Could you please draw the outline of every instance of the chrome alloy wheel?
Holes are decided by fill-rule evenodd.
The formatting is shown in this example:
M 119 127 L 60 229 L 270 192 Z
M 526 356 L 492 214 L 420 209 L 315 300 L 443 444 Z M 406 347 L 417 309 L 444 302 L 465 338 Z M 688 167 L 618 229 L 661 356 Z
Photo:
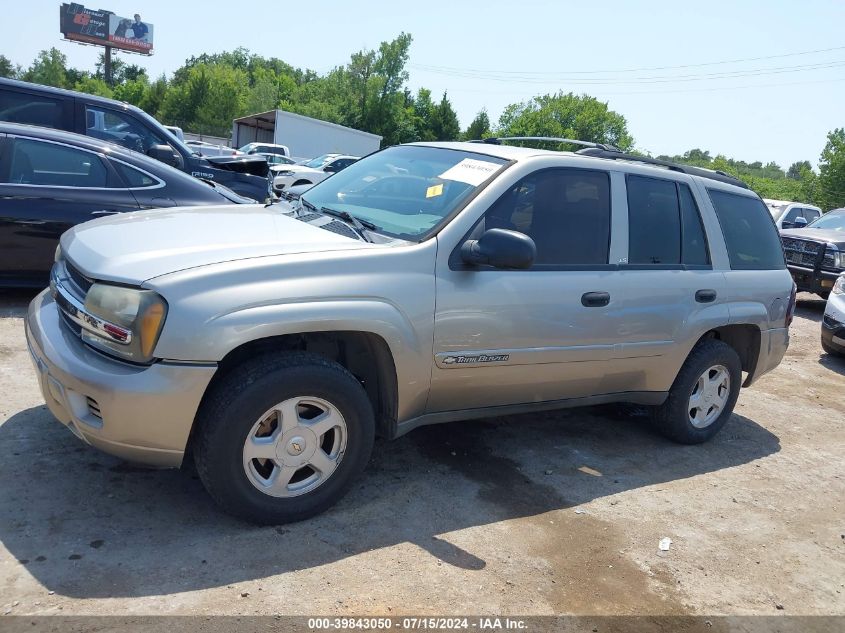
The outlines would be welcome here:
M 698 379 L 694 386 L 688 402 L 688 410 L 689 420 L 693 427 L 701 429 L 709 426 L 717 419 L 724 409 L 730 396 L 730 375 L 726 367 L 722 365 L 714 365 L 705 371 Z
M 249 481 L 260 491 L 270 496 L 284 498 L 299 496 L 312 491 L 324 483 L 335 471 L 343 457 L 347 442 L 347 425 L 339 410 L 327 400 L 309 396 L 298 396 L 288 399 L 271 408 L 256 421 L 246 438 L 243 450 L 243 466 Z

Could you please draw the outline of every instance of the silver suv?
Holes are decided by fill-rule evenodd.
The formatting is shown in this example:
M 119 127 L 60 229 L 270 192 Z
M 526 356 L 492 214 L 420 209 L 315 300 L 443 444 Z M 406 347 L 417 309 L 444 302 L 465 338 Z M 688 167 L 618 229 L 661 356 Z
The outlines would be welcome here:
M 652 406 L 657 429 L 678 442 L 697 443 L 709 439 L 728 421 L 740 390 L 779 364 L 787 348 L 795 291 L 772 219 L 761 199 L 728 175 L 636 157 L 599 144 L 570 154 L 494 143 L 426 143 L 388 147 L 320 183 L 290 205 L 188 208 L 123 214 L 77 226 L 62 237 L 49 288 L 32 300 L 25 329 L 46 402 L 55 416 L 85 442 L 128 460 L 175 468 L 190 454 L 206 488 L 226 511 L 257 523 L 276 523 L 309 517 L 336 502 L 366 466 L 376 435 L 395 438 L 421 425 L 572 406 L 622 402 Z

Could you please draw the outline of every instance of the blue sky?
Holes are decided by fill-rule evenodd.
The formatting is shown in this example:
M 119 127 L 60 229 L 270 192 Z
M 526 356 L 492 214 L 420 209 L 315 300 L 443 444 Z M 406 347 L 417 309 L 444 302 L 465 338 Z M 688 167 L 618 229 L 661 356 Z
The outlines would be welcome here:
M 656 154 L 673 154 L 697 147 L 743 160 L 774 160 L 784 167 L 804 158 L 816 164 L 828 130 L 845 125 L 845 1 L 779 0 L 732 2 L 633 1 L 561 2 L 523 0 L 516 2 L 448 2 L 342 1 L 249 3 L 214 0 L 196 2 L 103 0 L 88 7 L 109 9 L 127 17 L 138 11 L 144 20 L 155 24 L 155 55 L 149 58 L 124 54 L 125 60 L 145 66 L 152 76 L 172 73 L 188 56 L 246 47 L 256 53 L 322 72 L 347 61 L 352 51 L 373 47 L 405 30 L 414 36 L 409 69 L 411 88 L 429 87 L 437 97 L 447 90 L 464 127 L 483 106 L 495 122 L 505 105 L 557 90 L 592 94 L 625 116 L 638 147 Z M 58 29 L 59 1 L 7 2 L 0 25 L 0 52 L 19 64 L 28 65 L 40 49 L 57 46 L 75 67 L 93 69 L 98 49 L 62 41 Z M 807 55 L 794 53 L 832 49 Z M 749 61 L 713 64 L 728 60 Z

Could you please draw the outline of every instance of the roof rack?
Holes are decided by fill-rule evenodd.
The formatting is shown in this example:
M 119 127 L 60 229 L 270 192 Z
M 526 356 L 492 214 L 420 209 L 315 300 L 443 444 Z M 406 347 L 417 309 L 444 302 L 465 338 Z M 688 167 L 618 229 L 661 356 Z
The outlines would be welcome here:
M 739 179 L 721 171 L 679 164 L 649 157 L 627 154 L 617 149 L 606 149 L 602 147 L 588 147 L 575 153 L 582 155 L 615 160 L 623 160 L 661 166 L 673 171 L 701 177 L 748 189 L 748 185 Z
M 555 137 L 529 136 L 514 136 L 512 137 L 494 137 L 469 141 L 472 143 L 481 143 L 501 145 L 503 141 L 538 141 L 566 143 L 582 146 L 586 148 L 595 148 L 608 151 L 622 151 L 612 145 L 584 141 L 580 140 Z

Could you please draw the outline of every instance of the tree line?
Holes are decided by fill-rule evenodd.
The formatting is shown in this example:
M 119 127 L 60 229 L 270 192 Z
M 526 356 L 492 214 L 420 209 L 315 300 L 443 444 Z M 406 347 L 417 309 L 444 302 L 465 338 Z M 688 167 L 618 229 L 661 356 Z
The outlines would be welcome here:
M 110 97 L 136 105 L 166 124 L 176 125 L 192 133 L 229 137 L 233 118 L 279 108 L 381 135 L 385 146 L 406 142 L 467 140 L 498 136 L 540 136 L 569 138 L 610 144 L 633 153 L 639 153 L 624 116 L 592 96 L 561 91 L 508 105 L 494 125 L 483 108 L 463 131 L 446 91 L 438 99 L 431 89 L 409 90 L 407 65 L 413 36 L 402 32 L 395 39 L 381 43 L 377 49 L 354 52 L 347 62 L 321 75 L 311 70 L 296 68 L 278 58 L 255 55 L 243 47 L 229 52 L 192 56 L 169 77 L 150 78 L 143 67 L 114 58 L 111 83 L 106 82 L 102 54 L 93 72 L 69 67 L 65 55 L 55 48 L 42 51 L 27 68 L 14 65 L 8 58 L 0 54 L 0 75 Z M 697 148 L 675 156 L 660 155 L 656 158 L 722 171 L 741 178 L 762 197 L 813 203 L 825 210 L 845 206 L 845 129 L 837 128 L 829 133 L 816 173 L 807 159 L 793 163 L 785 170 L 774 162 L 745 162 Z M 574 149 L 565 145 L 546 143 L 551 149 Z

